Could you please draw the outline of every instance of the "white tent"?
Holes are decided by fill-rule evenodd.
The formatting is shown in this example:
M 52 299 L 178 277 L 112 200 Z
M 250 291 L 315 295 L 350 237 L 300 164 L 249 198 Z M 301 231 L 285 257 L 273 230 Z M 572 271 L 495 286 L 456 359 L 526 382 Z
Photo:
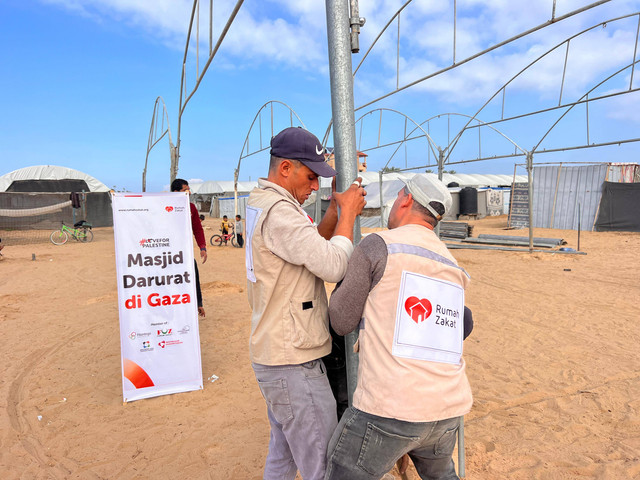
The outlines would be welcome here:
M 204 182 L 191 184 L 190 189 L 192 194 L 204 195 L 211 194 L 220 194 L 224 193 L 224 191 L 217 181 L 206 181 Z
M 11 185 L 14 181 L 27 180 L 66 180 L 70 179 L 79 180 L 84 180 L 89 188 L 89 192 L 107 192 L 111 190 L 104 184 L 90 175 L 67 167 L 48 165 L 35 166 L 27 167 L 10 172 L 0 177 L 0 192 L 5 192 Z

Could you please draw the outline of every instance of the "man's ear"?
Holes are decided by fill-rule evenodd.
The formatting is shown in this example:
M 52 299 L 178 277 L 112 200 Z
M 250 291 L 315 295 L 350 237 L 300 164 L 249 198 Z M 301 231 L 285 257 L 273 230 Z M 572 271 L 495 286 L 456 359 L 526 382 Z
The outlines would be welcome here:
M 287 178 L 291 175 L 292 172 L 294 167 L 293 162 L 287 159 L 283 159 L 280 163 L 278 167 L 278 171 L 282 177 Z
M 411 207 L 414 200 L 413 201 L 413 197 L 411 193 L 407 193 L 402 197 L 400 206 L 401 205 L 403 207 Z

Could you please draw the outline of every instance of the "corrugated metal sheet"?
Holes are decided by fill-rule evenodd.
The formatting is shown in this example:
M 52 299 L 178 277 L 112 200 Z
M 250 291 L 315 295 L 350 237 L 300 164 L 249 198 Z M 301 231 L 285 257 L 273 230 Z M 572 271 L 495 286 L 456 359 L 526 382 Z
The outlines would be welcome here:
M 610 163 L 607 181 L 611 182 L 626 183 L 634 183 L 640 181 L 640 168 L 639 164 L 627 163 L 620 164 L 616 163 Z
M 602 185 L 605 179 L 608 168 L 607 164 L 581 166 L 548 166 L 534 167 L 534 202 L 533 219 L 534 227 L 578 230 L 578 210 L 580 205 L 581 229 L 592 231 L 602 193 Z

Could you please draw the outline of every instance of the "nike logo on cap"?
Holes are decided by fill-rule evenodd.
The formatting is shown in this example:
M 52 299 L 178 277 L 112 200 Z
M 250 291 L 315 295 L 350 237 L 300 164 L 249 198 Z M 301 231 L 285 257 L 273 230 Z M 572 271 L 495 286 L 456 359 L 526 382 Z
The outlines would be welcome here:
M 324 149 L 321 146 L 319 150 L 317 145 L 316 147 L 316 153 L 317 155 L 321 155 L 322 154 Z

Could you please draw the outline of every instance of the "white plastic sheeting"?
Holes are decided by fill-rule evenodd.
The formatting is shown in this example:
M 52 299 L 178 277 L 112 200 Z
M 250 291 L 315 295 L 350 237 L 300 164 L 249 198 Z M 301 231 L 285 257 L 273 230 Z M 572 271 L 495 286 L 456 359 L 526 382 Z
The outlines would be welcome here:
M 206 182 L 190 184 L 191 193 L 200 195 L 234 193 L 234 181 L 206 181 Z M 243 182 L 238 182 L 238 195 L 249 193 L 258 185 L 256 181 L 245 181 Z
M 47 165 L 27 167 L 10 172 L 0 177 L 0 192 L 5 192 L 15 180 L 56 180 L 75 179 L 84 180 L 89 188 L 90 192 L 107 192 L 111 190 L 104 184 L 90 175 L 77 170 L 61 166 Z
M 380 200 L 380 189 L 379 176 L 375 172 L 376 182 L 371 181 L 365 184 L 365 178 L 363 174 L 363 184 L 367 192 L 366 198 L 367 202 L 366 208 L 378 208 L 387 201 L 395 199 L 398 192 L 404 185 L 404 180 L 408 179 L 416 175 L 429 176 L 437 180 L 437 175 L 430 173 L 402 173 L 392 172 L 383 176 L 382 191 L 382 203 Z M 460 186 L 455 188 L 450 188 L 450 192 L 456 192 L 465 187 L 483 188 L 484 187 L 498 187 L 502 185 L 510 186 L 513 179 L 513 175 L 468 175 L 462 176 L 449 174 L 445 174 L 442 181 L 447 185 L 455 180 Z M 527 182 L 527 176 L 517 175 L 516 182 Z M 490 177 L 496 177 L 492 182 Z M 365 175 L 372 172 L 364 172 Z
M 454 174 L 444 173 L 442 182 L 446 185 L 453 182 L 458 183 L 460 187 L 510 187 L 514 179 L 513 175 L 501 174 Z M 417 174 L 413 172 L 390 172 L 383 175 L 383 182 L 398 180 L 405 180 L 410 178 Z M 367 172 L 360 172 L 359 175 L 362 179 L 362 183 L 366 186 L 372 183 L 379 183 L 379 172 L 369 171 Z M 527 182 L 527 175 L 515 175 L 515 182 Z M 329 187 L 331 183 L 331 179 L 322 179 L 321 187 Z M 437 178 L 437 174 L 433 173 L 419 173 L 422 175 L 428 175 Z

